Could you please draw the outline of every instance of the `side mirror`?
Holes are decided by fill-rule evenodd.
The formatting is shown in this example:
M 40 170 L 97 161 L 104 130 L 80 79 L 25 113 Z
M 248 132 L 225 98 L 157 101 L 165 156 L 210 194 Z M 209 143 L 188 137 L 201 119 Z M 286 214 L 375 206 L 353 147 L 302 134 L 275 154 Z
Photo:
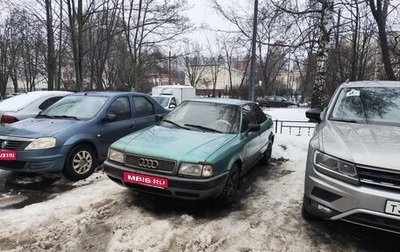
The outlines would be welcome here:
M 102 120 L 106 122 L 111 122 L 116 120 L 117 116 L 115 114 L 111 113 L 107 113 L 105 118 Z
M 306 117 L 309 118 L 311 122 L 313 122 L 320 123 L 321 121 L 321 117 L 322 109 L 320 108 L 314 108 L 307 110 L 305 113 Z
M 176 104 L 170 104 L 169 107 L 169 109 L 174 109 L 176 106 Z
M 247 136 L 249 132 L 256 132 L 260 131 L 260 124 L 249 124 L 248 127 L 247 131 L 245 133 L 246 137 Z
M 161 122 L 163 118 L 163 115 L 159 114 L 157 114 L 156 113 L 155 118 L 157 124 Z

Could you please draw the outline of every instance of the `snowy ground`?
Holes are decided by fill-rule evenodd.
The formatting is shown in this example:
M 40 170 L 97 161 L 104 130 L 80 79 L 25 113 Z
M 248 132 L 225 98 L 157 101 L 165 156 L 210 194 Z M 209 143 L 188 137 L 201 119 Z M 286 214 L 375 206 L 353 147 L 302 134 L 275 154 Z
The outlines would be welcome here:
M 257 167 L 245 177 L 239 195 L 239 202 L 230 209 L 221 209 L 207 202 L 193 203 L 160 199 L 133 193 L 109 180 L 102 172 L 95 173 L 89 179 L 75 183 L 60 179 L 50 186 L 64 186 L 68 184 L 72 189 L 56 194 L 50 199 L 40 203 L 32 204 L 20 209 L 0 208 L 0 251 L 144 251 L 149 252 L 168 251 L 235 251 L 239 252 L 278 251 L 398 251 L 398 246 L 394 243 L 399 236 L 357 227 L 340 222 L 323 222 L 307 223 L 301 217 L 300 210 L 302 199 L 305 157 L 310 136 L 306 134 L 297 135 L 277 134 L 271 164 L 266 167 Z M 278 119 L 304 119 L 304 109 L 272 109 L 267 112 Z

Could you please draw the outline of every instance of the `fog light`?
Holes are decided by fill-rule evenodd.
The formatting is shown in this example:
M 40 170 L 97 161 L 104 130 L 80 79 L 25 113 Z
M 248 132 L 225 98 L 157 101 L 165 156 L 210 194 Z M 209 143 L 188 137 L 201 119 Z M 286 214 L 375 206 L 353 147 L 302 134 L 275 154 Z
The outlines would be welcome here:
M 328 214 L 332 214 L 333 211 L 329 208 L 318 203 L 318 202 L 313 201 L 312 200 L 311 205 L 320 211 L 325 213 Z

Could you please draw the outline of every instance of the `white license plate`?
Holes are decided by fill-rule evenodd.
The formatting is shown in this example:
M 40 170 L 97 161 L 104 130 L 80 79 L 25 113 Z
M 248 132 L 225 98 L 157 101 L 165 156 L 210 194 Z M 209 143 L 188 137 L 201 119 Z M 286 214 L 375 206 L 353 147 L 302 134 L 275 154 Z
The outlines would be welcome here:
M 387 213 L 400 216 L 400 202 L 393 201 L 389 200 L 387 200 L 385 208 L 385 213 Z

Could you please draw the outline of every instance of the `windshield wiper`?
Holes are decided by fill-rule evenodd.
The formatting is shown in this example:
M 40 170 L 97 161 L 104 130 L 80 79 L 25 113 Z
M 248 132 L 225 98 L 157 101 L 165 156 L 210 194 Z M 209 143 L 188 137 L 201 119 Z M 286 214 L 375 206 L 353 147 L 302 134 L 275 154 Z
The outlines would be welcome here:
M 179 128 L 187 129 L 189 128 L 184 127 L 181 125 L 177 123 L 170 120 L 163 119 L 162 122 L 166 122 L 171 124 Z
M 45 114 L 39 114 L 35 117 L 38 118 L 49 118 L 54 119 L 54 116 L 50 116 Z
M 335 118 L 331 119 L 333 121 L 345 122 L 352 123 L 358 123 L 358 121 L 350 119 Z
M 212 128 L 211 128 L 199 125 L 189 124 L 185 124 L 183 125 L 187 126 L 200 129 L 204 131 L 214 132 L 221 133 L 223 132 Z
M 75 116 L 61 115 L 63 116 L 53 116 L 56 118 L 73 119 L 79 121 L 81 120 Z

